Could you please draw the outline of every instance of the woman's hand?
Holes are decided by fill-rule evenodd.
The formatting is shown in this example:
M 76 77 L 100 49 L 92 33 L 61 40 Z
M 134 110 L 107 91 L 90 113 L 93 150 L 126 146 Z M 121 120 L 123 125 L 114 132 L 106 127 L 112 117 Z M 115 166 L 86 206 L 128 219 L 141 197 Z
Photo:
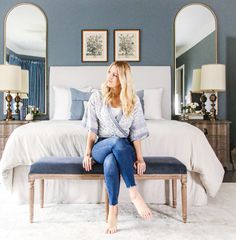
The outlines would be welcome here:
M 137 159 L 134 163 L 134 167 L 137 171 L 138 176 L 139 175 L 143 175 L 143 174 L 146 170 L 146 164 L 144 160 L 142 159 L 138 160 Z
M 92 169 L 92 165 L 95 163 L 94 160 L 92 160 L 91 154 L 92 148 L 95 142 L 96 138 L 96 134 L 92 132 L 89 132 L 88 134 L 86 146 L 85 153 L 83 161 L 83 168 L 87 171 L 93 170 Z
M 137 159 L 134 163 L 134 167 L 137 171 L 138 176 L 139 175 L 143 175 L 143 174 L 146 170 L 146 164 L 143 158 L 141 148 L 141 142 L 140 140 L 137 140 L 133 141 L 133 142 L 136 153 L 136 157 Z
M 88 171 L 92 170 L 92 166 L 93 162 L 92 157 L 89 155 L 85 155 L 83 161 L 83 168 L 87 171 Z

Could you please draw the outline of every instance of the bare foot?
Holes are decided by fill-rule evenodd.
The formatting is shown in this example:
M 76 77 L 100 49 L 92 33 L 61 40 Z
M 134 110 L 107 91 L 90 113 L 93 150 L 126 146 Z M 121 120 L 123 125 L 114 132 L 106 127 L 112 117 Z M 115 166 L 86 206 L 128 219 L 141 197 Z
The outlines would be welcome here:
M 118 210 L 118 206 L 116 205 L 114 206 L 109 206 L 108 222 L 107 225 L 106 233 L 108 234 L 112 234 L 116 232 L 117 230 L 117 220 Z
M 148 206 L 147 205 L 144 201 L 142 197 L 136 188 L 137 187 L 132 187 L 128 190 L 130 190 L 130 197 L 132 202 L 135 206 L 140 216 L 146 220 L 150 220 L 152 217 L 152 213 Z

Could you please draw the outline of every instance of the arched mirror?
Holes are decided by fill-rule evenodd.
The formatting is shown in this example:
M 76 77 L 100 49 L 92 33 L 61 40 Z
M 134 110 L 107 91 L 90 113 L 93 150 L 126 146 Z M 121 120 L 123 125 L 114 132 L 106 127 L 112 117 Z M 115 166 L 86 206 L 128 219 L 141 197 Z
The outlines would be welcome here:
M 47 19 L 43 11 L 38 7 L 32 4 L 23 3 L 25 4 L 18 4 L 11 9 L 6 16 L 5 20 L 4 53 L 4 60 L 6 64 L 19 65 L 23 69 L 28 70 L 28 94 L 23 101 L 24 105 L 28 106 L 32 106 L 39 109 L 42 114 L 46 114 L 47 110 L 47 105 L 46 101 L 47 95 L 46 91 L 47 67 Z
M 175 40 L 174 42 L 175 46 L 175 85 L 175 115 L 179 115 L 182 111 L 182 107 L 190 103 L 197 102 L 199 106 L 195 109 L 201 111 L 202 103 L 200 99 L 202 94 L 199 83 L 199 70 L 203 64 L 208 64 L 217 63 L 217 24 L 215 15 L 211 9 L 207 6 L 202 4 L 189 4 L 182 8 L 176 15 L 174 24 Z M 211 107 L 208 95 L 207 94 L 206 110 L 209 111 Z M 198 84 L 195 86 L 195 80 L 198 80 Z M 217 102 L 216 104 L 216 110 L 217 108 Z

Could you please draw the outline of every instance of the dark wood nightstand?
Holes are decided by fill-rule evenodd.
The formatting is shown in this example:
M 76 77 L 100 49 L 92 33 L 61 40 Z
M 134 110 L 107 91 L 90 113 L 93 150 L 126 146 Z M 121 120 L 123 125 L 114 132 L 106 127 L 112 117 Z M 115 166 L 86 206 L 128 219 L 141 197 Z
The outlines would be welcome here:
M 206 120 L 185 120 L 185 122 L 187 122 L 195 126 L 203 131 L 209 142 L 223 166 L 225 168 L 228 170 L 232 170 L 233 169 L 233 165 L 230 160 L 230 121 L 222 121 L 218 120 L 214 121 Z
M 16 128 L 22 125 L 29 123 L 29 121 L 25 121 L 14 120 L 10 121 L 0 121 L 0 159 L 1 159 L 3 151 L 5 147 L 5 145 L 9 137 L 15 128 Z

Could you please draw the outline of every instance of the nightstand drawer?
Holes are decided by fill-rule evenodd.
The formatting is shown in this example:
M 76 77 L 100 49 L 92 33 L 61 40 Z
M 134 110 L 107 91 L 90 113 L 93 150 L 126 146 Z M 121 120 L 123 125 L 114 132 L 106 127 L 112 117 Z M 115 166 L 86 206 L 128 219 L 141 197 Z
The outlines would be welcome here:
M 3 151 L 4 151 L 5 145 L 9 137 L 14 130 L 15 129 L 18 127 L 28 123 L 28 121 L 20 121 L 15 120 L 11 121 L 0 121 L 0 159 L 1 159 Z
M 223 166 L 225 166 L 225 164 L 224 164 L 227 160 L 229 157 L 228 151 L 226 150 L 216 150 L 216 154 L 219 160 L 222 162 Z M 226 163 L 227 165 L 227 162 Z
M 227 136 L 228 128 L 229 127 L 225 124 L 216 124 L 212 123 L 214 124 L 195 124 L 196 128 L 197 127 L 204 132 L 205 135 L 210 136 L 219 136 L 217 135 L 223 136 Z
M 3 151 L 6 143 L 8 139 L 7 137 L 0 137 L 0 151 Z
M 229 170 L 233 170 L 233 166 L 230 160 L 230 124 L 231 122 L 224 120 L 226 121 L 215 120 L 217 121 L 203 120 L 185 120 L 185 122 L 189 123 L 200 129 L 205 135 L 214 151 L 221 162 L 223 166 Z
M 4 150 L 0 150 L 0 162 L 2 157 L 3 151 Z
M 2 128 L 0 132 L 0 137 L 4 137 L 3 138 L 5 137 L 9 137 L 14 129 L 19 126 L 17 125 L 7 125 L 3 127 Z
M 224 136 L 215 136 L 211 135 L 213 136 L 209 135 L 211 136 L 206 136 L 209 142 L 214 150 L 226 150 L 227 148 L 227 138 Z

